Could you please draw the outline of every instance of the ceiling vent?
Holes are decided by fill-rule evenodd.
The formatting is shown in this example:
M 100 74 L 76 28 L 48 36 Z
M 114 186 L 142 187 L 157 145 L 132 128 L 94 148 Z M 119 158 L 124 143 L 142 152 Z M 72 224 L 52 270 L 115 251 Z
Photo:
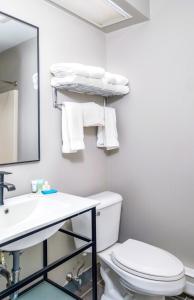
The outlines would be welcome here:
M 149 19 L 148 18 L 134 6 L 134 0 L 130 3 L 131 0 L 88 0 L 90 1 L 82 0 L 45 0 L 45 1 L 55 5 L 66 10 L 90 23 L 104 31 L 107 32 L 144 21 Z M 141 0 L 145 8 L 145 3 L 149 5 L 149 0 Z

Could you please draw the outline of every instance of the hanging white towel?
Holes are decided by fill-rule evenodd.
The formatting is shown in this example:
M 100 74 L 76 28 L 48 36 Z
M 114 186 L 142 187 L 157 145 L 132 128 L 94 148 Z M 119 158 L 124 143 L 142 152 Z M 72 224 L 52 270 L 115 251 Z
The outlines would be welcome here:
M 77 103 L 67 102 L 65 102 L 62 106 L 62 141 L 63 139 L 62 152 L 65 153 L 74 153 L 78 151 L 78 150 L 82 150 L 85 149 L 84 141 L 83 124 L 83 118 L 81 105 Z
M 62 107 L 62 153 L 74 153 L 78 151 L 73 151 L 71 148 L 70 142 L 70 138 L 68 129 L 66 108 L 64 104 Z
M 105 125 L 104 127 L 100 126 L 98 127 L 97 142 L 97 147 L 104 148 L 106 148 L 106 150 L 111 150 L 119 148 L 118 134 L 117 130 L 116 121 L 116 113 L 114 108 L 109 107 L 105 107 L 104 109 L 105 121 Z
M 127 78 L 121 75 L 108 72 L 105 72 L 105 74 L 103 78 L 104 83 L 106 83 L 116 85 L 122 85 L 124 86 L 128 84 L 129 82 Z
M 87 102 L 89 103 L 83 103 L 82 106 L 83 113 L 84 127 L 99 126 L 104 126 L 104 109 L 102 106 L 95 104 L 97 103 L 91 102 Z
M 50 69 L 51 72 L 55 77 L 62 78 L 66 76 L 73 75 L 78 75 L 80 76 L 94 78 L 99 79 L 103 77 L 105 73 L 105 71 L 103 68 L 99 67 L 83 65 L 78 63 L 56 63 L 58 64 L 53 64 Z

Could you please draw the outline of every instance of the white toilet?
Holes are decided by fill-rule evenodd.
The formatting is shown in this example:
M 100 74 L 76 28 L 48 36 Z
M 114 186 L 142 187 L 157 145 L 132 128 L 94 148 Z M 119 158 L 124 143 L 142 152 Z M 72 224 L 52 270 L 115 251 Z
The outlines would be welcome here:
M 182 293 L 185 285 L 184 267 L 181 261 L 168 252 L 161 249 L 142 242 L 130 239 L 121 244 L 117 243 L 118 239 L 122 198 L 119 194 L 109 192 L 102 193 L 90 196 L 90 198 L 98 200 L 101 203 L 97 207 L 97 250 L 101 265 L 101 274 L 105 283 L 105 290 L 101 300 L 143 300 L 156 299 L 160 300 L 165 299 L 165 296 L 174 296 Z M 91 219 L 90 214 L 85 214 L 77 217 L 72 220 L 73 231 L 91 237 Z M 75 239 L 76 247 L 80 247 L 83 243 L 82 241 Z

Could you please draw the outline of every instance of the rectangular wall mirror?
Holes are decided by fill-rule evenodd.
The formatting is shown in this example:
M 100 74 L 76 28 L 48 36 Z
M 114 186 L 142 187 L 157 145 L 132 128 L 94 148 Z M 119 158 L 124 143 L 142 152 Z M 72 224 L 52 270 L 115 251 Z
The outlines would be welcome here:
M 0 165 L 39 161 L 40 157 L 39 102 L 39 31 L 37 27 L 10 16 L 4 13 L 0 12 Z

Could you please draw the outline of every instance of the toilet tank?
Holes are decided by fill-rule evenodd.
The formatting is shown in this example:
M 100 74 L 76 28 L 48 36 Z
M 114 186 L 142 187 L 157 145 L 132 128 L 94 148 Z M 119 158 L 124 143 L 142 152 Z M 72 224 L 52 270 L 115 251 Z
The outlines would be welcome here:
M 114 244 L 118 241 L 119 228 L 120 224 L 120 217 L 121 211 L 122 199 L 121 195 L 111 192 L 107 191 L 101 193 L 89 196 L 88 198 L 94 199 L 99 201 L 101 203 L 96 207 L 97 212 L 96 219 L 97 243 L 97 252 L 100 252 Z M 81 215 L 72 219 L 72 225 L 73 231 L 79 234 L 84 235 L 90 238 L 91 236 L 91 213 L 89 212 Z M 75 244 L 77 248 L 83 246 L 84 242 L 77 239 L 75 239 Z M 87 252 L 91 252 L 90 248 Z

